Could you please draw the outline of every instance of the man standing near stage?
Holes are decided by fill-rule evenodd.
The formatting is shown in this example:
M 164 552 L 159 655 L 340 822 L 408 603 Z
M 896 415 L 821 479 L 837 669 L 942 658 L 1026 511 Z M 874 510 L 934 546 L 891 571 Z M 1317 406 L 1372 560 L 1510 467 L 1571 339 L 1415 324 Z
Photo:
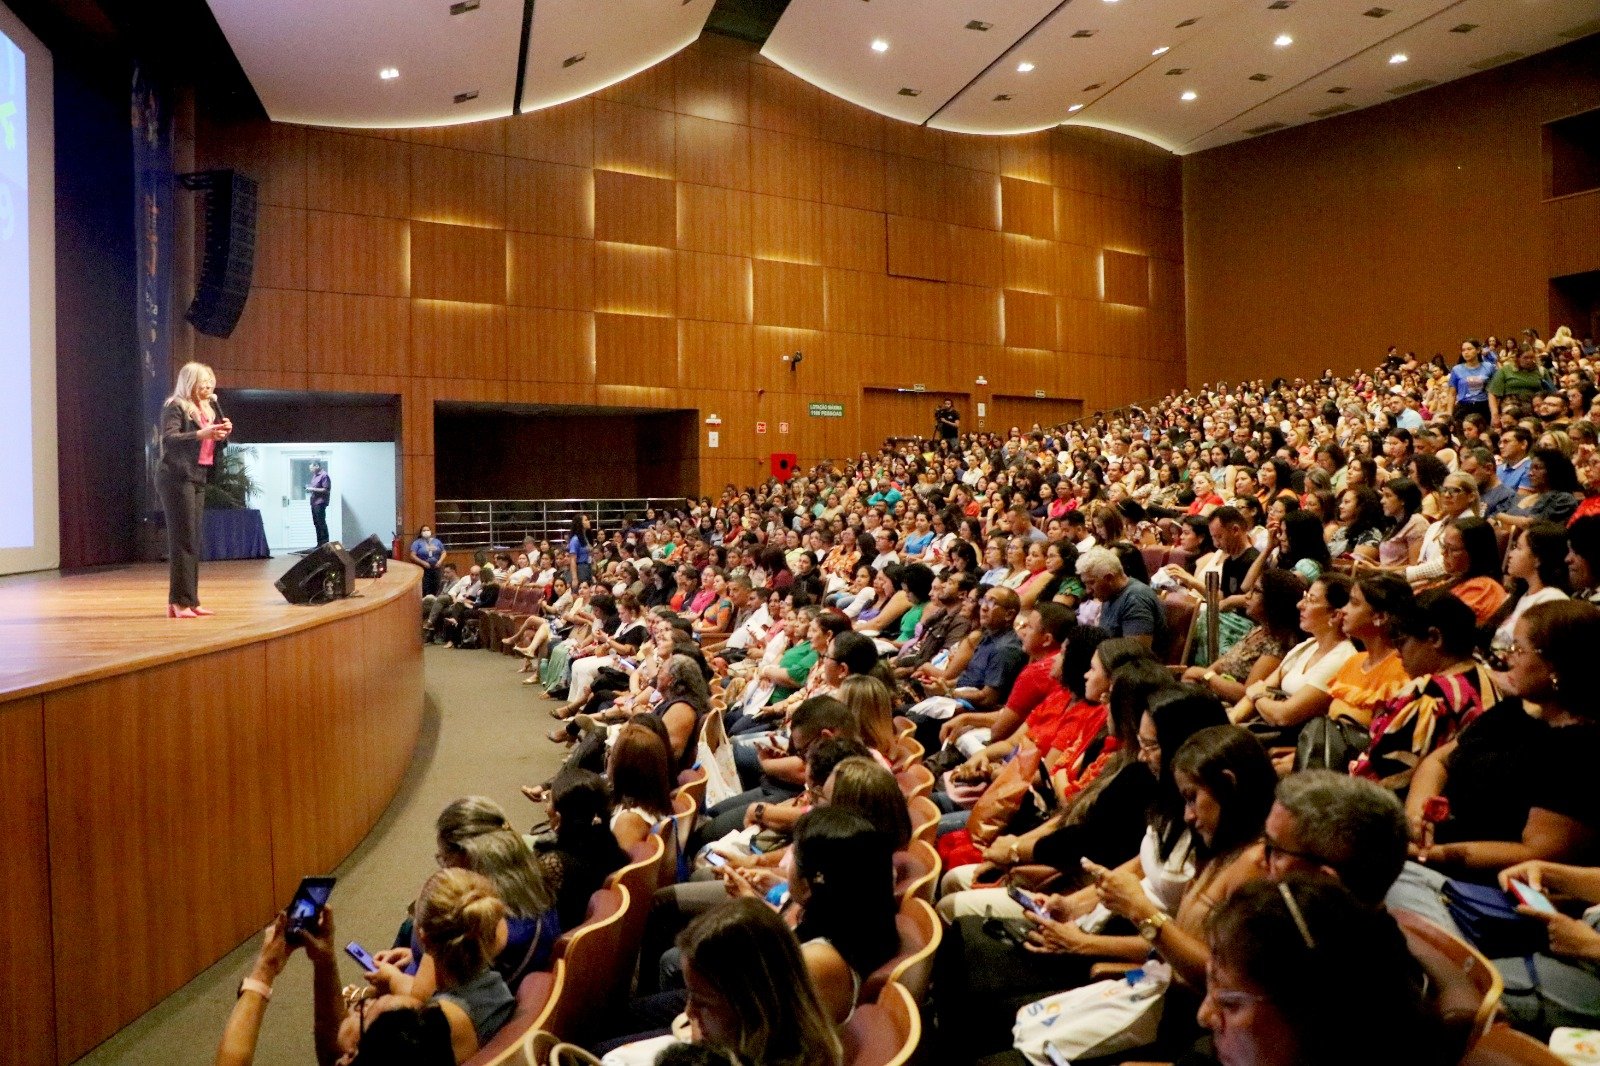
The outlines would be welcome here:
M 306 489 L 317 540 L 317 546 L 321 546 L 329 541 L 326 513 L 331 495 L 331 479 L 320 463 L 312 462 L 310 468 L 312 475 L 311 481 Z
M 952 400 L 946 398 L 936 409 L 934 414 L 936 435 L 939 440 L 948 442 L 953 447 L 957 440 L 959 433 L 960 413 L 955 408 Z

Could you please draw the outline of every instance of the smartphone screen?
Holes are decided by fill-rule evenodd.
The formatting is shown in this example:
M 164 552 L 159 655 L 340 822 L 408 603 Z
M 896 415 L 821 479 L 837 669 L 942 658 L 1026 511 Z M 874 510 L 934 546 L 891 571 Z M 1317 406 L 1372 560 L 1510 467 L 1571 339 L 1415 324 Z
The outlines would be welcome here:
M 1037 916 L 1043 918 L 1048 917 L 1048 913 L 1027 893 L 1014 886 L 1009 886 L 1007 890 L 1012 899 L 1027 910 Z
M 365 972 L 370 973 L 376 972 L 377 964 L 371 955 L 355 940 L 345 946 L 346 953 L 357 962 Z
M 303 878 L 286 910 L 289 932 L 303 931 L 314 923 L 327 902 L 335 883 L 335 878 L 328 876 L 314 876 Z
M 1513 880 L 1509 882 L 1511 891 L 1523 905 L 1540 912 L 1552 914 L 1557 913 L 1557 909 L 1543 893 L 1524 882 Z
M 713 850 L 706 853 L 705 857 L 707 862 L 714 867 L 722 867 L 727 865 L 728 861 L 726 857 Z

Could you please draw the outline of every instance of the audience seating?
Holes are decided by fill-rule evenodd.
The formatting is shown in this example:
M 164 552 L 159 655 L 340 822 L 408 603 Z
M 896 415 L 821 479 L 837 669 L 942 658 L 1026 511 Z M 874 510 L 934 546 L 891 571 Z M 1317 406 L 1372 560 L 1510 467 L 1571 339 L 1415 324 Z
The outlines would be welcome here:
M 1406 938 L 1411 952 L 1419 961 L 1437 987 L 1436 1004 L 1443 1021 L 1462 1049 L 1469 1047 L 1491 1028 L 1503 989 L 1503 980 L 1497 968 L 1473 947 L 1443 929 L 1412 913 L 1399 910 L 1392 912 Z
M 1547 1046 L 1534 1038 L 1505 1026 L 1492 1027 L 1479 1038 L 1461 1061 L 1461 1066 L 1566 1066 L 1566 1062 Z
M 709 778 L 707 771 L 702 767 L 697 766 L 683 772 L 680 776 L 678 786 L 674 791 L 674 801 L 679 794 L 690 796 L 693 800 L 697 810 L 704 809 L 706 790 Z
M 894 776 L 908 799 L 927 796 L 931 794 L 935 780 L 933 773 L 925 765 L 915 764 Z
M 651 835 L 628 849 L 629 863 L 607 877 L 604 888 L 626 887 L 630 903 L 624 925 L 619 935 L 627 972 L 623 992 L 630 989 L 652 901 L 660 882 L 665 844 L 660 836 Z
M 547 1029 L 562 997 L 566 973 L 565 962 L 557 960 L 551 970 L 528 974 L 520 983 L 516 991 L 516 1005 L 513 1015 L 504 1027 L 468 1061 L 464 1066 L 508 1066 L 533 1059 L 529 1051 L 539 1035 L 549 1036 Z
M 906 866 L 910 872 L 906 881 L 899 889 L 902 902 L 910 898 L 918 898 L 932 905 L 935 887 L 942 870 L 942 864 L 936 849 L 931 841 L 915 838 L 906 852 Z
M 580 1039 L 593 1029 L 595 1016 L 626 995 L 626 982 L 632 978 L 632 960 L 625 958 L 624 932 L 630 920 L 628 909 L 634 905 L 626 886 L 620 885 L 600 890 L 592 895 L 585 922 L 558 938 L 554 949 L 557 960 L 563 964 L 564 976 L 540 1027 L 566 1039 Z M 642 899 L 637 905 L 643 907 L 651 901 Z
M 652 833 L 663 838 L 664 847 L 661 859 L 659 884 L 663 886 L 678 883 L 681 851 L 688 842 L 698 814 L 698 805 L 691 794 L 680 790 L 673 794 L 674 814 L 653 829 Z M 665 839 L 670 831 L 671 839 Z
M 1167 628 L 1166 642 L 1164 646 L 1154 649 L 1159 659 L 1169 665 L 1178 665 L 1187 662 L 1192 644 L 1194 628 L 1199 618 L 1198 603 L 1193 597 L 1180 593 L 1167 593 L 1161 597 L 1163 612 Z
M 942 813 L 936 804 L 925 795 L 919 795 L 909 799 L 908 804 L 913 830 L 913 838 L 933 845 L 936 840 L 938 826 Z
M 942 939 L 942 925 L 930 903 L 920 898 L 910 897 L 902 902 L 896 921 L 901 936 L 900 952 L 865 978 L 861 992 L 861 999 L 875 998 L 886 983 L 897 982 L 904 985 L 915 1001 L 921 1003 L 926 996 L 931 977 L 934 956 Z
M 896 734 L 901 737 L 910 737 L 914 736 L 916 729 L 915 724 L 908 718 L 903 716 L 896 716 L 893 720 L 893 724 Z
M 909 991 L 899 983 L 892 981 L 885 985 L 875 1001 L 859 1005 L 842 1033 L 846 1063 L 850 1066 L 902 1066 L 912 1060 L 920 1042 L 922 1024 L 918 1005 Z

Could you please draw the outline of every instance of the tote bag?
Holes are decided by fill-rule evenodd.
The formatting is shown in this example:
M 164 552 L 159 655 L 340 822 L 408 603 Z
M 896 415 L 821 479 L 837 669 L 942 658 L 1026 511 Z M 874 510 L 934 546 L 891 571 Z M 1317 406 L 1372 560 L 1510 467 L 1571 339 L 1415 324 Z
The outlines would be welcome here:
M 1036 1066 L 1054 1066 L 1053 1058 L 1070 1061 L 1082 1058 L 1098 1058 L 1146 1046 L 1156 1041 L 1166 991 L 1172 975 L 1168 964 L 1153 959 L 1124 977 L 1091 983 L 1029 1004 L 1018 1010 L 1013 1030 L 1014 1047 Z

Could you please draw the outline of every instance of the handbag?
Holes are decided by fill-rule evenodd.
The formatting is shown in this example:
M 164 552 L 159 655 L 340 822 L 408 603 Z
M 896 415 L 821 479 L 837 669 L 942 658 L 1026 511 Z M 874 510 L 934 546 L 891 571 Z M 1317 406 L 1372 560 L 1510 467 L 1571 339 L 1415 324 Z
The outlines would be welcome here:
M 1001 768 L 972 809 L 967 825 L 973 844 L 985 848 L 1004 832 L 1032 790 L 1034 777 L 1040 767 L 1041 755 L 1037 747 L 1026 743 Z
M 1544 925 L 1536 919 L 1517 913 L 1510 896 L 1499 888 L 1455 879 L 1447 879 L 1440 890 L 1445 905 L 1464 937 L 1490 959 L 1499 959 L 1533 955 L 1548 951 L 1548 936 Z
M 1018 1011 L 1013 1029 L 1013 1045 L 1035 1066 L 1054 1066 L 1055 1062 L 1105 1057 L 1146 1046 L 1156 1042 L 1166 992 L 1171 980 L 1170 966 L 1154 958 L 1125 976 L 1084 985 L 1026 1005 Z
M 1294 769 L 1298 771 L 1308 769 L 1327 769 L 1342 773 L 1347 772 L 1350 765 L 1370 745 L 1370 736 L 1365 728 L 1343 719 L 1332 719 L 1324 716 L 1311 719 L 1302 727 L 1296 746 Z

